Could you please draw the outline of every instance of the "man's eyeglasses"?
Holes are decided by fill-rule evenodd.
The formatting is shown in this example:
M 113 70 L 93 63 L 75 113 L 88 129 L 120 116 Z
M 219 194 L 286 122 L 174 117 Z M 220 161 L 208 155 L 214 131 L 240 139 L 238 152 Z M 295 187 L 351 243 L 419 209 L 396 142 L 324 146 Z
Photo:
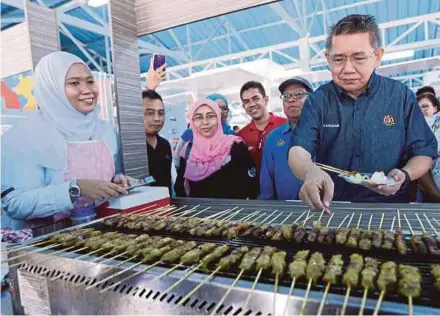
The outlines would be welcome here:
M 370 58 L 375 55 L 376 51 L 375 49 L 369 56 L 365 53 L 357 53 L 351 56 L 339 55 L 334 55 L 330 56 L 330 62 L 331 66 L 336 67 L 340 67 L 345 65 L 348 59 L 355 65 L 357 66 L 361 66 L 365 64 L 366 64 L 369 59 Z
M 281 99 L 285 101 L 290 100 L 296 101 L 297 100 L 301 100 L 306 97 L 310 93 L 303 91 L 299 91 L 297 92 L 289 93 L 285 93 L 280 96 Z

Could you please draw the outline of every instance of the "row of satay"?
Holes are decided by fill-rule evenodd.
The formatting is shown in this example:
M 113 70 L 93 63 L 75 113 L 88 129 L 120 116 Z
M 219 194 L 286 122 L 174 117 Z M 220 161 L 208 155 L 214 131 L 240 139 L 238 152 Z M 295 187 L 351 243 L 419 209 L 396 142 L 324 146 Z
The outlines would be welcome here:
M 355 288 L 359 286 L 359 279 L 362 288 L 372 290 L 378 289 L 390 293 L 397 288 L 403 296 L 420 297 L 422 279 L 419 268 L 402 264 L 398 266 L 394 262 L 390 261 L 381 264 L 379 270 L 379 263 L 376 259 L 368 257 L 364 259 L 360 254 L 352 254 L 344 275 L 343 270 L 344 262 L 341 255 L 333 255 L 327 265 L 322 254 L 318 252 L 313 253 L 307 262 L 310 250 L 297 251 L 288 267 L 286 261 L 286 253 L 270 246 L 249 248 L 244 246 L 233 250 L 227 255 L 230 249 L 229 245 L 217 245 L 213 243 L 207 243 L 199 244 L 193 241 L 184 241 L 166 237 L 150 236 L 146 234 L 138 235 L 131 235 L 114 232 L 104 233 L 89 228 L 87 229 L 77 229 L 51 237 L 50 241 L 65 247 L 75 246 L 80 247 L 88 247 L 92 250 L 100 249 L 108 254 L 123 253 L 128 256 L 132 256 L 146 263 L 151 263 L 159 261 L 163 263 L 187 265 L 200 264 L 199 269 L 207 271 L 210 265 L 215 264 L 219 270 L 226 271 L 236 267 L 244 272 L 261 271 L 271 271 L 271 275 L 282 277 L 286 270 L 292 279 L 306 278 L 314 283 L 321 279 L 327 284 L 338 285 L 341 281 L 347 287 Z M 435 286 L 440 291 L 440 265 L 433 265 L 431 271 Z
M 163 231 L 171 233 L 186 233 L 192 236 L 214 238 L 212 237 L 232 239 L 239 237 L 300 243 L 305 240 L 322 244 L 332 244 L 341 245 L 351 248 L 358 248 L 368 252 L 371 248 L 389 250 L 396 249 L 400 255 L 407 255 L 408 249 L 404 234 L 399 228 L 395 231 L 369 230 L 362 230 L 358 228 L 350 228 L 344 227 L 336 228 L 323 226 L 320 222 L 315 221 L 309 231 L 303 224 L 279 225 L 251 224 L 247 222 L 218 220 L 195 217 L 182 217 L 150 215 L 128 214 L 106 219 L 103 223 L 110 227 L 122 228 L 136 230 L 143 230 L 147 232 Z M 440 256 L 440 236 L 435 238 L 426 232 L 421 236 L 411 236 L 409 244 L 415 255 L 423 255 Z

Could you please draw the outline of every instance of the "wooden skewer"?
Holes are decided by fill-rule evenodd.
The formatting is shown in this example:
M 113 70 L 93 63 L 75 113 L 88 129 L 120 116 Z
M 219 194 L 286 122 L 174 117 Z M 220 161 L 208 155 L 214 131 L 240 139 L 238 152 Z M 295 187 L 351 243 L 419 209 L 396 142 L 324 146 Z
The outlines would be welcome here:
M 356 214 L 353 212 L 348 223 L 346 227 L 349 228 L 353 219 L 354 215 Z
M 255 279 L 249 294 L 248 295 L 244 305 L 243 310 L 245 312 L 247 311 L 247 307 L 252 297 L 256 286 L 263 270 L 262 267 L 258 272 L 258 273 Z
M 60 244 L 54 244 L 41 248 L 39 248 L 35 250 L 19 255 L 1 261 L 1 264 L 7 263 L 15 260 L 16 259 L 23 257 L 27 255 L 39 252 L 53 248 L 60 246 Z
M 306 211 L 305 211 L 297 218 L 296 218 L 292 224 L 292 225 L 298 222 L 306 213 Z
M 419 213 L 415 213 L 415 217 L 416 216 L 419 223 L 422 229 L 423 233 L 427 232 L 426 231 L 425 227 L 423 223 L 418 214 Z
M 236 216 L 243 210 L 245 209 L 243 208 L 241 208 L 230 215 L 223 219 L 224 220 L 230 221 L 231 220 Z
M 385 293 L 384 289 L 383 291 L 381 291 L 379 298 L 376 305 L 375 309 L 373 313 L 373 316 L 377 316 L 379 312 L 380 307 L 384 297 Z M 394 224 L 396 217 L 395 215 L 393 218 L 393 220 L 391 226 L 391 231 L 393 230 Z M 412 227 L 411 227 L 409 222 L 406 216 L 406 214 L 403 214 L 406 220 L 409 225 L 411 231 L 412 233 Z M 400 216 L 399 213 L 398 216 Z
M 342 221 L 338 226 L 337 228 L 341 228 L 345 221 L 349 216 L 349 214 L 347 214 Z
M 200 283 L 191 291 L 183 298 L 176 304 L 176 308 L 186 302 L 187 299 L 193 294 L 201 287 L 205 284 L 211 279 L 212 279 L 217 272 L 221 269 L 221 266 L 219 266 L 206 278 Z
M 356 228 L 359 228 L 360 226 L 361 221 L 362 217 L 363 214 L 361 213 L 359 217 L 359 218 Z
M 408 314 L 409 316 L 413 316 L 413 301 L 412 296 L 409 296 L 408 299 Z
M 436 236 L 438 236 L 438 233 L 435 228 L 432 224 L 428 217 L 424 212 L 423 214 L 424 216 L 431 228 Z
M 308 283 L 305 295 L 303 299 L 303 300 L 300 311 L 300 315 L 304 315 L 305 310 L 307 302 L 308 297 L 310 292 L 312 282 L 312 278 L 310 278 Z
M 379 226 L 378 230 L 379 229 L 380 230 L 382 226 L 384 218 L 384 213 L 382 213 L 381 220 Z
M 214 315 L 226 299 L 229 294 L 233 288 L 234 288 L 244 272 L 244 270 L 242 269 L 232 284 L 231 284 L 226 292 L 214 308 L 211 314 L 209 315 Z
M 101 290 L 100 292 L 101 294 L 109 290 L 126 281 L 134 277 L 151 269 L 161 263 L 162 263 L 161 261 L 157 261 L 157 262 L 151 265 L 150 265 L 143 269 L 138 271 L 135 273 L 129 276 L 128 276 L 106 288 Z
M 92 251 L 92 252 L 81 255 L 75 258 L 75 260 L 78 260 L 82 258 L 87 256 L 92 255 L 102 250 L 100 249 L 96 249 L 98 250 Z M 50 281 L 54 281 L 58 279 L 63 277 L 67 272 L 64 272 L 57 276 L 50 279 Z
M 411 233 L 411 235 L 414 235 L 414 232 L 410 223 L 406 215 L 407 214 L 403 214 L 404 217 L 408 225 L 409 229 Z M 394 219 L 393 222 L 394 224 Z
M 146 262 L 144 261 L 140 261 L 140 262 L 133 264 L 127 268 L 120 271 L 107 277 L 100 281 L 94 284 L 87 287 L 86 286 L 86 290 L 90 290 L 90 289 L 99 285 L 113 278 L 126 272 L 127 271 L 131 270 L 144 263 Z
M 274 221 L 284 213 L 282 212 L 277 215 L 271 220 L 267 223 L 269 225 L 273 223 L 274 222 L 276 222 Z
M 199 267 L 204 263 L 199 263 L 198 265 L 189 271 L 180 279 L 165 290 L 164 293 L 167 293 L 176 287 L 185 280 L 191 275 L 199 269 Z
M 153 279 L 150 281 L 146 283 L 148 284 L 153 283 L 157 281 L 163 277 L 169 274 L 177 269 L 181 267 L 185 267 L 181 264 L 176 264 L 175 266 L 167 270 L 161 274 L 157 276 Z
M 385 291 L 381 291 L 380 295 L 378 300 L 374 311 L 373 316 L 377 316 L 382 302 L 385 294 Z
M 167 205 L 162 207 L 156 209 L 156 210 L 149 212 L 144 213 L 146 214 L 142 214 L 138 217 L 147 217 L 153 215 L 163 216 L 160 214 L 167 212 L 169 212 L 169 214 L 172 214 L 177 211 L 175 206 L 171 205 Z M 121 213 L 123 214 L 130 215 L 139 213 L 149 208 L 150 207 L 146 207 L 135 211 L 126 213 Z
M 285 224 L 285 223 L 292 215 L 292 213 L 289 213 L 286 217 L 280 224 L 281 225 Z
M 108 258 L 99 263 L 99 264 L 103 264 L 109 261 L 117 258 L 126 254 L 126 252 L 124 252 L 119 254 L 118 254 L 110 258 Z M 76 285 L 76 287 L 78 287 L 85 283 L 86 283 L 92 279 L 93 278 L 88 278 L 84 280 Z M 115 267 L 117 267 L 127 262 L 133 258 L 129 258 L 129 259 L 123 261 L 115 265 Z M 90 267 L 80 272 L 81 273 L 95 267 L 95 265 Z M 108 268 L 104 268 L 103 272 L 104 272 L 112 268 L 113 267 L 106 267 Z M 109 254 L 115 252 L 113 251 L 109 253 Z M 107 255 L 107 254 L 103 255 L 103 256 Z M 96 259 L 98 259 L 97 257 Z
M 326 298 L 328 294 L 331 284 L 332 283 L 328 282 L 325 289 L 320 305 L 318 310 L 317 315 L 318 316 L 322 315 L 322 312 L 325 304 Z
M 321 212 L 319 218 L 318 217 L 318 222 L 321 223 L 321 220 L 323 215 L 325 211 L 325 207 Z
M 350 172 L 345 170 L 341 169 L 331 166 L 323 164 L 317 163 L 315 163 L 319 168 L 333 172 L 337 173 L 350 174 Z
M 74 246 L 73 246 L 59 250 L 58 250 L 54 252 L 50 253 L 50 255 L 53 255 L 58 253 L 63 252 L 69 253 L 75 251 L 81 251 L 86 249 L 89 247 L 85 247 L 78 249 L 77 249 L 71 251 L 67 251 L 73 249 L 77 247 L 75 244 Z M 12 268 L 18 266 L 22 264 L 22 262 L 20 262 L 9 266 L 9 268 Z M 44 263 L 46 263 L 52 260 L 54 260 L 57 258 L 54 258 L 48 261 L 44 261 Z
M 364 288 L 363 298 L 362 299 L 360 308 L 359 313 L 358 315 L 361 316 L 363 315 L 363 313 L 365 306 L 368 293 L 368 288 Z M 371 223 L 373 215 L 371 214 L 368 226 L 368 231 L 370 231 Z
M 397 212 L 398 226 L 400 230 L 402 226 L 401 225 L 401 220 L 400 211 L 401 210 L 397 209 Z
M 283 315 L 286 315 L 289 301 L 293 292 L 294 287 L 296 282 L 296 278 L 293 278 L 289 291 L 286 302 L 283 313 Z
M 329 227 L 330 223 L 331 222 L 334 215 L 334 213 L 332 213 L 332 214 L 329 218 L 327 222 L 326 227 L 327 229 Z
M 244 217 L 240 219 L 238 220 L 242 222 L 243 222 L 251 220 L 251 218 L 253 218 L 259 214 L 262 210 L 259 210 L 254 212 L 250 214 L 249 214 Z
M 436 223 L 440 228 L 440 223 L 437 219 L 433 217 L 432 220 L 436 222 Z
M 345 296 L 344 301 L 341 312 L 341 315 L 345 315 L 346 308 L 348 303 L 349 296 L 350 294 L 351 288 L 350 285 L 347 289 L 346 295 Z
M 363 315 L 363 313 L 365 306 L 368 293 L 368 288 L 366 288 L 365 287 L 364 292 L 360 308 L 359 313 L 358 315 L 361 316 Z
M 276 297 L 278 289 L 279 276 L 278 272 L 275 276 L 274 292 L 273 303 L 273 311 L 272 315 L 276 315 Z
M 50 240 L 44 240 L 46 241 L 34 242 L 33 242 L 17 246 L 11 247 L 7 249 L 1 251 L 1 253 L 10 253 L 19 250 L 29 247 L 33 247 L 45 244 L 50 242 Z

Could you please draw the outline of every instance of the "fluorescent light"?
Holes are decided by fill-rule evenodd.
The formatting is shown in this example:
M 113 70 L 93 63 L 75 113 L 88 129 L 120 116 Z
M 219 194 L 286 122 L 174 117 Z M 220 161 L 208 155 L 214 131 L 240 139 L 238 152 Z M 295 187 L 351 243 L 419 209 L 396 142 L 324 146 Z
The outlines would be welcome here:
M 389 53 L 385 53 L 382 60 L 385 61 L 394 60 L 399 59 L 410 58 L 414 57 L 415 52 L 413 51 L 415 50 L 407 50 L 405 51 Z
M 92 7 L 99 7 L 104 5 L 108 3 L 108 0 L 89 0 L 87 1 L 87 5 L 88 5 Z

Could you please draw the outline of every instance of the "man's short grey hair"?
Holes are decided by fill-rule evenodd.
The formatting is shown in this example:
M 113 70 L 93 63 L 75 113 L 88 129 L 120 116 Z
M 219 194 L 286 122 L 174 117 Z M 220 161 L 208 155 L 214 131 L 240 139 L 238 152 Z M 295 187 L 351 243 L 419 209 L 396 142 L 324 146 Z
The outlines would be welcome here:
M 381 47 L 381 42 L 380 31 L 376 20 L 373 16 L 369 15 L 364 15 L 354 14 L 345 17 L 339 21 L 334 25 L 330 28 L 326 42 L 326 49 L 328 53 L 332 47 L 332 40 L 334 36 L 351 34 L 362 33 L 369 33 L 370 39 L 370 43 L 372 47 L 377 48 Z

